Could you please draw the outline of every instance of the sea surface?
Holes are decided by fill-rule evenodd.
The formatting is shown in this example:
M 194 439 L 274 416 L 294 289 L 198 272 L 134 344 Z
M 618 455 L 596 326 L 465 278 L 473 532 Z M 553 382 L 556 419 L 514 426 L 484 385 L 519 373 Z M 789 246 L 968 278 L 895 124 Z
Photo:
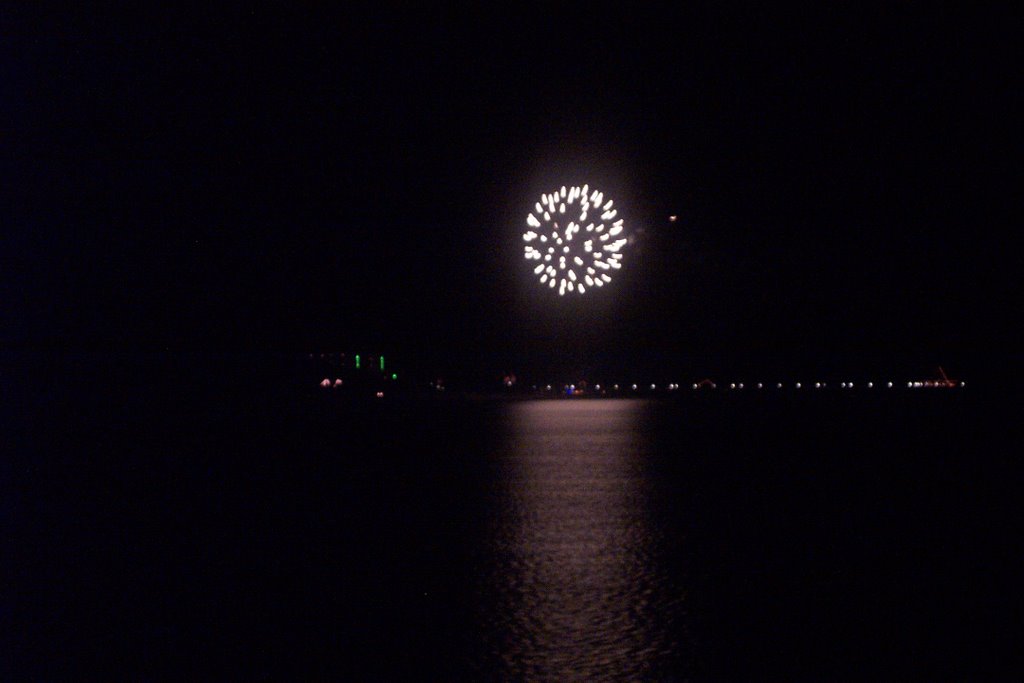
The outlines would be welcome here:
M 674 400 L 343 400 L 327 392 L 140 389 L 135 385 L 97 398 L 89 387 L 56 388 L 47 400 L 7 402 L 8 455 L 4 461 L 4 678 L 10 680 L 814 680 L 1001 678 L 1020 627 L 1009 624 L 1020 595 L 1004 588 L 1018 541 L 1006 520 L 1015 508 L 1019 476 L 1007 467 L 1015 455 L 984 440 L 970 393 L 867 392 L 696 397 Z

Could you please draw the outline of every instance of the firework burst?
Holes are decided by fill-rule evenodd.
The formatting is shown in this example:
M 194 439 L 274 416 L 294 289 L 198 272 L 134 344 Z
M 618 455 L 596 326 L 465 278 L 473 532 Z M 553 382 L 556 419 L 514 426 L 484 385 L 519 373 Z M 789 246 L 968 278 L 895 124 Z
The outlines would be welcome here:
M 611 282 L 613 274 L 622 267 L 622 249 L 627 245 L 622 218 L 618 218 L 612 200 L 605 198 L 601 191 L 586 186 L 561 187 L 559 191 L 543 194 L 526 220 L 529 229 L 523 235 L 525 257 L 541 284 L 563 296 L 566 292 L 583 294 L 589 289 L 600 288 Z

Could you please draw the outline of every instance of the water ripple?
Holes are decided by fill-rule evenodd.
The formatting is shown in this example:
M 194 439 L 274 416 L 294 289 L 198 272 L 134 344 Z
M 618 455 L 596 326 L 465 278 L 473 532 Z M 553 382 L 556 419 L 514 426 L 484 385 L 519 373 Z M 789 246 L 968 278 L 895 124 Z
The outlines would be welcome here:
M 497 457 L 501 484 L 490 527 L 486 580 L 481 590 L 481 627 L 504 678 L 539 680 L 605 680 L 657 676 L 681 650 L 673 638 L 681 594 L 658 563 L 664 536 L 652 524 L 646 507 L 648 487 L 644 467 L 650 446 L 641 427 L 647 406 L 637 401 L 551 402 L 521 403 L 510 408 L 507 437 Z

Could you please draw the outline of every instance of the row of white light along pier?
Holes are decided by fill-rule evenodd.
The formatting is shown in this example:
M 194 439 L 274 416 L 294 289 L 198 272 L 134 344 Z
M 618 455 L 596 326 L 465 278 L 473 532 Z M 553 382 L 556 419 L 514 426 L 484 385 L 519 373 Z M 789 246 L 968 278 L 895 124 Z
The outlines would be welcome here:
M 739 382 L 717 383 L 707 379 L 688 386 L 691 391 L 764 391 L 793 389 L 798 390 L 824 390 L 837 388 L 843 391 L 861 390 L 926 389 L 962 389 L 966 387 L 966 381 L 940 380 L 923 380 L 900 382 L 889 381 L 881 382 L 868 381 L 859 383 L 851 381 L 838 383 L 818 382 L 803 382 L 749 383 Z M 615 384 L 609 385 L 595 384 L 591 387 L 584 382 L 579 385 L 574 384 L 552 385 L 535 385 L 531 388 L 536 392 L 575 396 L 596 395 L 603 396 L 636 394 L 658 392 L 676 392 L 685 389 L 682 385 L 675 383 L 661 384 Z

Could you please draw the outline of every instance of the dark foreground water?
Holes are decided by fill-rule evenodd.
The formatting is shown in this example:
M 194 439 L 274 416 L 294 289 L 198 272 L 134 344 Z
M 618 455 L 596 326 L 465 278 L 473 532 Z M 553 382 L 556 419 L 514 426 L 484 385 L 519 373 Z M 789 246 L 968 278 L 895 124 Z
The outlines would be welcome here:
M 83 388 L 51 415 L 35 404 L 9 430 L 11 450 L 4 464 L 5 500 L 4 666 L 6 679 L 259 680 L 644 680 L 953 678 L 1008 675 L 1006 654 L 1021 631 L 1012 618 L 1020 602 L 1006 580 L 1018 538 L 1008 531 L 1019 480 L 1011 456 L 983 440 L 969 395 L 746 399 L 395 403 L 347 404 L 316 394 L 231 399 L 231 394 L 115 395 L 95 404 Z

